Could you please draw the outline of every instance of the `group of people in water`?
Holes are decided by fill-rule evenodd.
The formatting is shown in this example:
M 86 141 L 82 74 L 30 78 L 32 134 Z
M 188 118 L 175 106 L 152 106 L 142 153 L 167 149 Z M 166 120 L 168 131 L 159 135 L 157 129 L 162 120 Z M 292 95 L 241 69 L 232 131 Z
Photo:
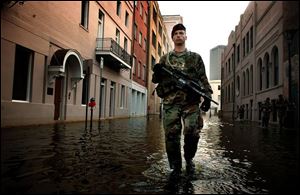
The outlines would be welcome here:
M 279 126 L 281 130 L 283 128 L 285 124 L 285 120 L 287 115 L 287 111 L 291 105 L 289 104 L 288 100 L 284 98 L 282 94 L 281 93 L 276 101 L 275 99 L 275 106 L 272 106 L 271 102 L 269 97 L 266 98 L 264 102 L 260 104 L 259 110 L 261 113 L 261 126 L 264 128 L 268 128 L 271 112 L 274 112 L 276 108 L 276 110 L 279 121 Z M 244 119 L 244 114 L 245 110 L 244 105 L 241 105 L 238 109 L 238 116 L 241 121 Z

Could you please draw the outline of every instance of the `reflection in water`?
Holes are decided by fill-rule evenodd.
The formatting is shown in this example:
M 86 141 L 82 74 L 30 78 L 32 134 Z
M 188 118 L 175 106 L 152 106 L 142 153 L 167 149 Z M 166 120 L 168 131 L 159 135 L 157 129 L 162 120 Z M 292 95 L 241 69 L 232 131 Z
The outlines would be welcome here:
M 137 118 L 101 121 L 98 125 L 93 124 L 94 129 L 85 129 L 85 123 L 57 124 L 51 127 L 47 126 L 1 129 L 1 193 L 136 193 L 180 193 L 184 194 L 219 193 L 270 193 L 296 190 L 296 182 L 299 178 L 297 165 L 299 152 L 298 147 L 298 133 L 294 131 L 280 132 L 276 129 L 261 129 L 252 124 L 235 125 L 224 123 L 213 117 L 205 122 L 205 126 L 202 130 L 197 153 L 194 160 L 196 164 L 196 174 L 192 177 L 186 176 L 184 169 L 180 179 L 174 181 L 169 178 L 170 171 L 164 145 L 164 134 L 161 122 L 157 115 Z

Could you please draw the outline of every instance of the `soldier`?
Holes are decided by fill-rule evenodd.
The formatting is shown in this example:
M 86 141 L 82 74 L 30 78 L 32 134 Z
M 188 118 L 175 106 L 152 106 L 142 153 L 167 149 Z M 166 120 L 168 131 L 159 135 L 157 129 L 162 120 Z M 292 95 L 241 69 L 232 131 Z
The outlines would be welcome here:
M 276 107 L 278 111 L 277 114 L 278 112 L 279 124 L 281 130 L 283 127 L 284 121 L 286 116 L 287 106 L 288 108 L 288 103 L 286 99 L 285 100 L 282 94 L 281 94 L 279 95 L 278 96 L 278 100 L 276 102 Z
M 200 55 L 194 52 L 188 51 L 185 46 L 185 42 L 187 38 L 186 34 L 186 30 L 183 24 L 176 24 L 173 28 L 171 34 L 175 49 L 161 57 L 160 62 L 153 67 L 153 72 L 154 70 L 152 81 L 154 83 L 159 83 L 156 89 L 157 95 L 163 99 L 163 124 L 165 132 L 165 136 L 166 150 L 170 167 L 172 170 L 171 177 L 173 176 L 178 177 L 181 173 L 182 164 L 181 153 L 181 147 L 180 143 L 182 126 L 181 119 L 183 120 L 184 130 L 184 156 L 186 163 L 186 174 L 193 174 L 195 170 L 195 164 L 193 163 L 193 159 L 197 150 L 197 147 L 200 136 L 200 131 L 203 126 L 203 120 L 201 114 L 201 110 L 207 112 L 210 107 L 210 102 L 207 98 L 202 98 L 202 103 L 200 107 L 201 97 L 193 93 L 175 88 L 175 82 L 172 78 L 164 76 L 161 70 L 161 66 L 170 66 L 187 74 L 191 78 L 195 80 L 205 88 L 205 93 L 209 98 L 213 92 L 207 78 L 204 64 Z
M 266 99 L 262 106 L 262 127 L 264 127 L 268 128 L 270 116 L 271 111 L 272 111 L 271 107 L 270 98 L 266 98 Z

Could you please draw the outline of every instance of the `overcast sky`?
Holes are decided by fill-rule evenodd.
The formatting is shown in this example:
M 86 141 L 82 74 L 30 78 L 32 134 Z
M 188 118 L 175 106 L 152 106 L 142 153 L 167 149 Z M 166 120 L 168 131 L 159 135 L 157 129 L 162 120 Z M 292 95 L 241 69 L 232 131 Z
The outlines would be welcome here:
M 179 15 L 183 17 L 183 23 L 186 28 L 187 38 L 186 45 L 187 49 L 196 52 L 200 54 L 204 62 L 206 69 L 207 75 L 209 79 L 210 48 L 211 49 L 219 45 L 227 45 L 229 35 L 232 30 L 235 30 L 235 26 L 238 25 L 240 19 L 240 15 L 243 14 L 249 3 L 249 1 L 158 1 L 161 14 L 164 15 Z

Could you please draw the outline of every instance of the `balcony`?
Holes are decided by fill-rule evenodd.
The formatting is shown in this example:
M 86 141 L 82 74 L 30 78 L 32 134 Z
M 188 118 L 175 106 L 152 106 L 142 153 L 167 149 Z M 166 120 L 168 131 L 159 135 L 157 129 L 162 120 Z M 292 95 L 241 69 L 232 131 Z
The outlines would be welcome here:
M 116 41 L 111 38 L 97 38 L 96 41 L 97 41 L 96 48 L 96 56 L 99 56 L 104 57 L 105 64 L 109 66 L 114 69 L 131 69 L 131 57 Z

